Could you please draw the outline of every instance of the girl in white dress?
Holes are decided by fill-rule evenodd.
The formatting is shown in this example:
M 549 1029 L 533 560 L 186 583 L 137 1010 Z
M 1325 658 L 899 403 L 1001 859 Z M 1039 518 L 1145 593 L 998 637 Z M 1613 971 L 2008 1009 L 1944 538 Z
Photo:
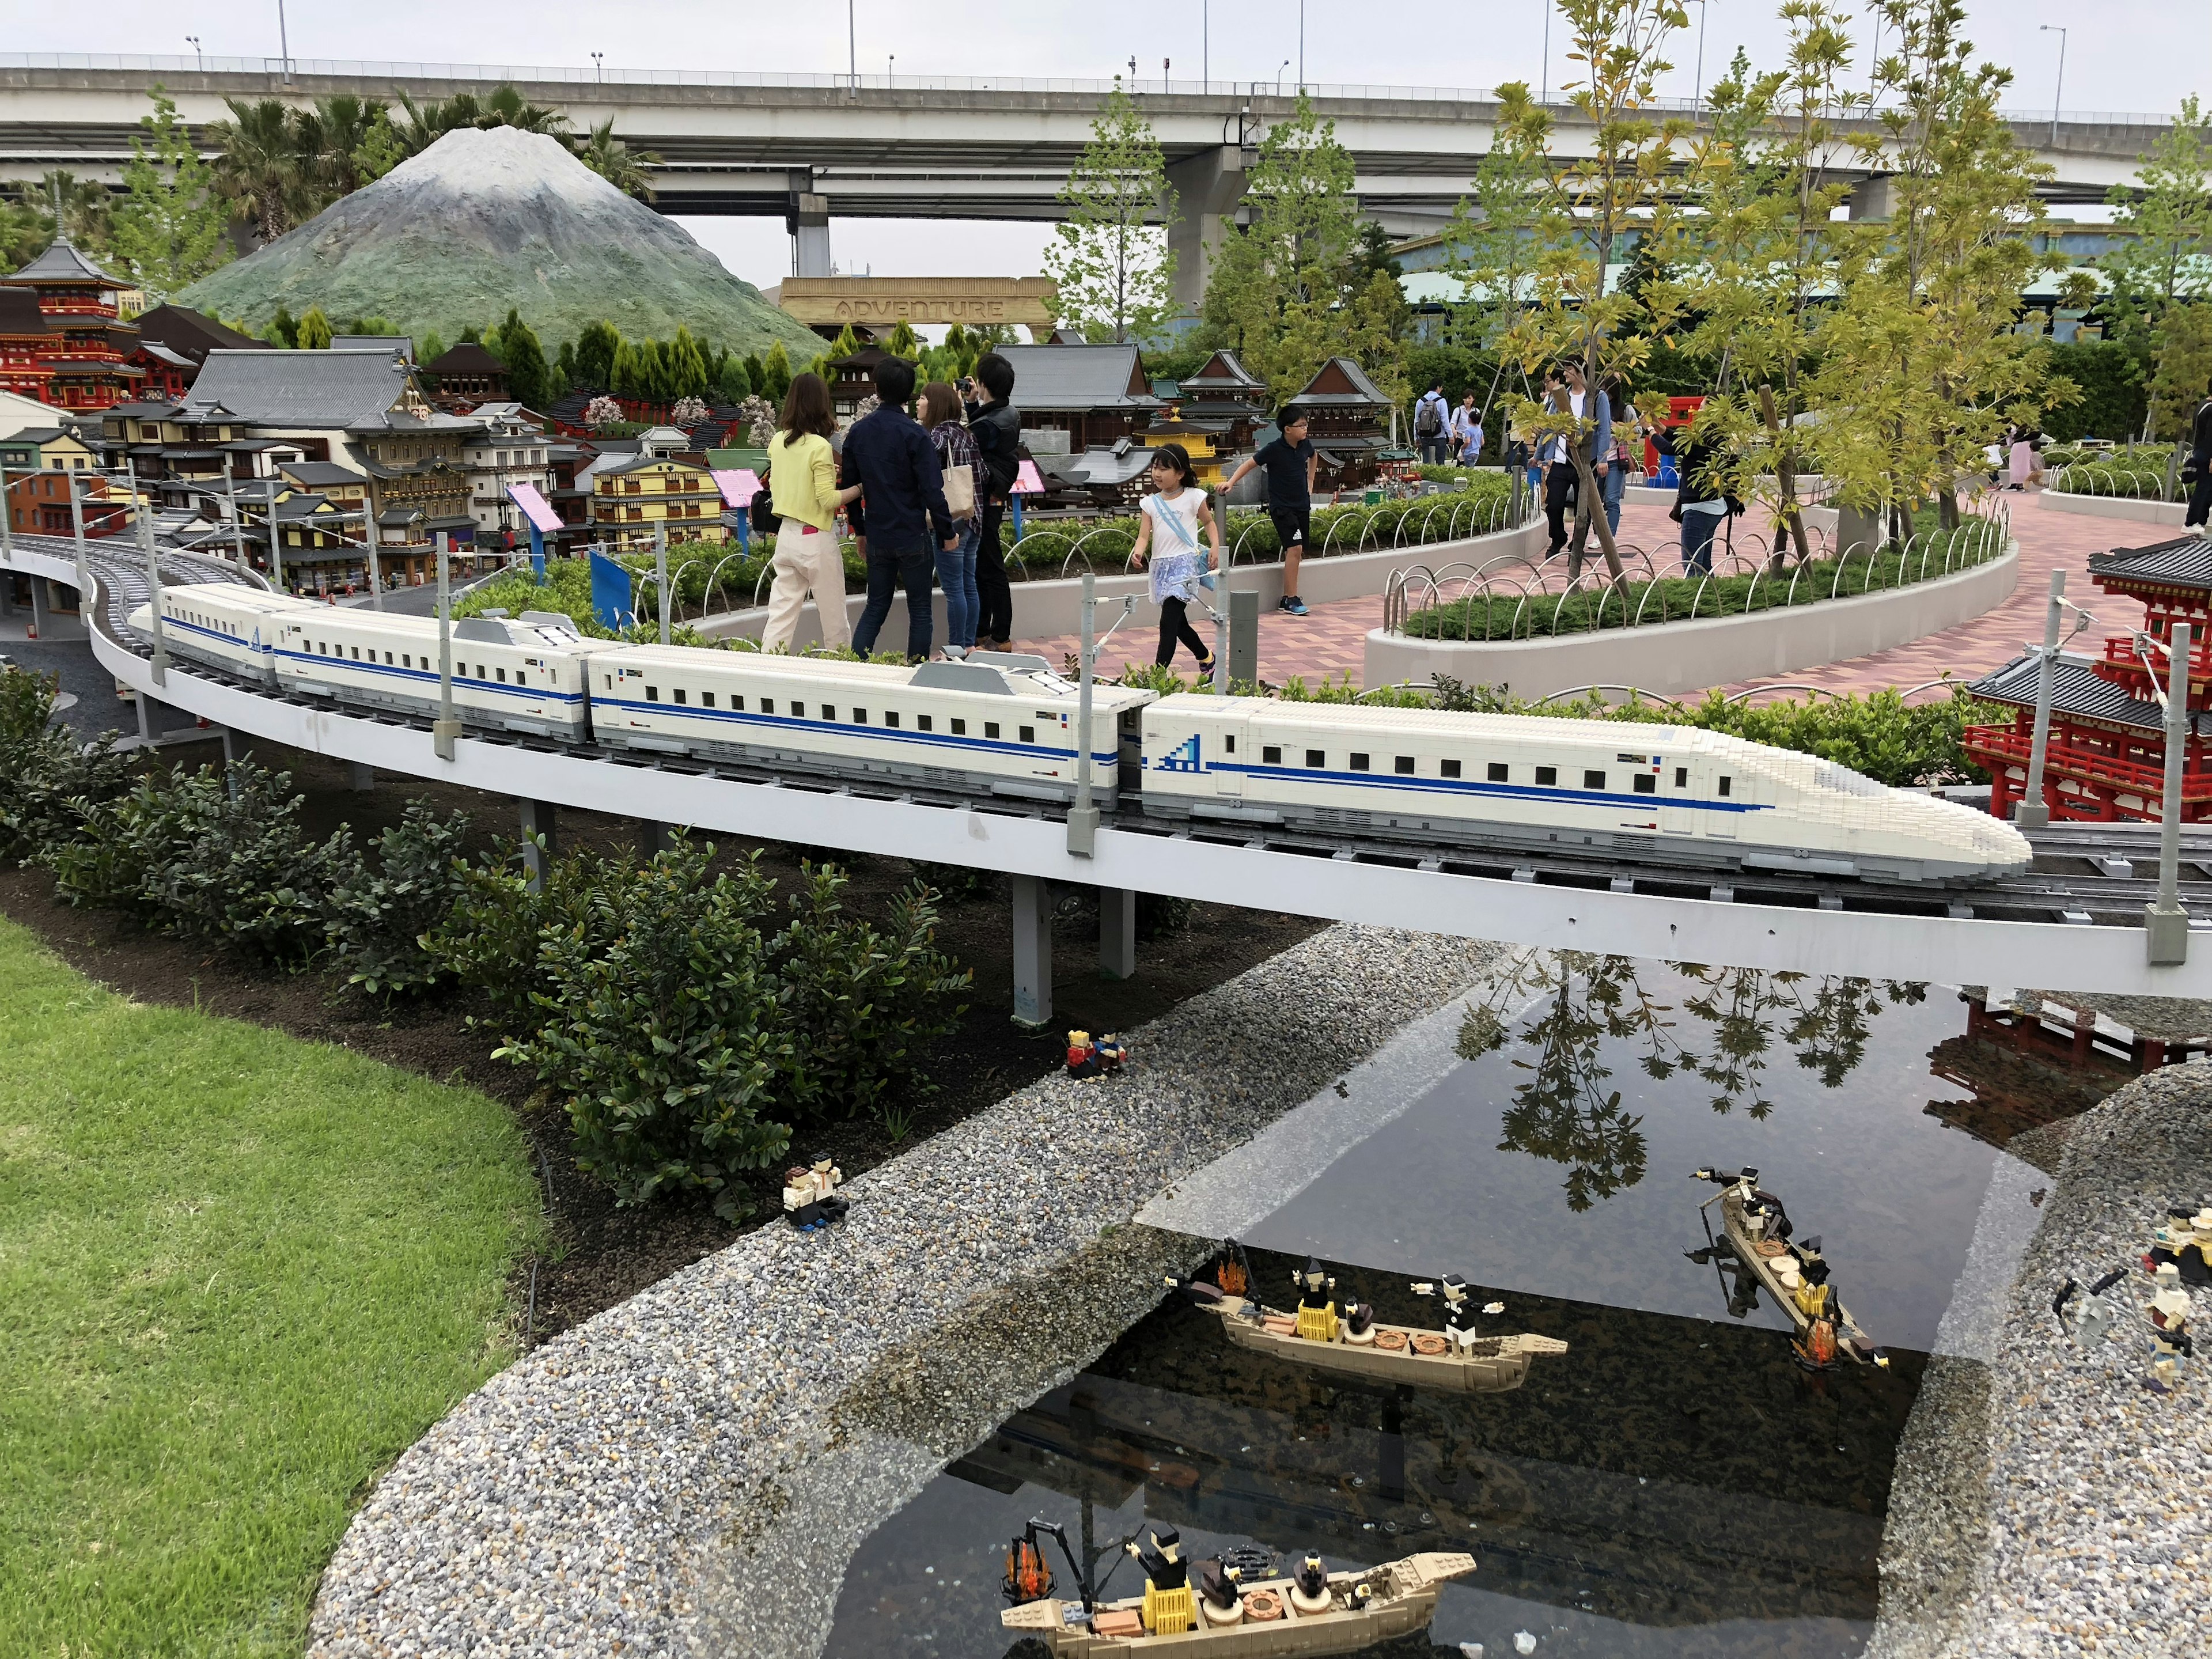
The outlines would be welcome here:
M 1151 599 L 1161 608 L 1161 623 L 1156 662 L 1164 667 L 1171 664 L 1178 641 L 1187 645 L 1196 658 L 1201 676 L 1212 675 L 1216 663 L 1188 618 L 1188 607 L 1200 584 L 1212 585 L 1207 556 L 1200 543 L 1201 532 L 1211 541 L 1212 568 L 1224 568 L 1222 533 L 1206 492 L 1198 488 L 1188 453 L 1182 446 L 1172 442 L 1162 445 L 1152 459 L 1150 473 L 1156 492 L 1140 501 L 1140 523 L 1131 560 L 1140 570 L 1149 567 Z

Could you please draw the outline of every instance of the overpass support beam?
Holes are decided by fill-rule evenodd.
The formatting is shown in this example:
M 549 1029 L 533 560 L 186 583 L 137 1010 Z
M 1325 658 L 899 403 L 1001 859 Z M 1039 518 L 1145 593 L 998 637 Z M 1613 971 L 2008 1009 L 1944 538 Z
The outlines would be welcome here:
M 550 866 L 557 851 L 557 813 L 555 803 L 522 799 L 518 803 L 528 888 L 533 891 L 541 890 Z
M 1048 1024 L 1052 1018 L 1052 909 L 1049 882 L 1038 877 L 1017 875 L 1012 878 L 1012 927 L 1013 1018 L 1018 1024 L 1035 1029 Z
M 1168 223 L 1168 245 L 1176 259 L 1175 297 L 1183 314 L 1196 316 L 1204 295 L 1212 254 L 1237 228 L 1237 216 L 1256 152 L 1232 144 L 1217 146 L 1170 163 L 1165 171 L 1176 194 L 1176 215 Z
M 1854 221 L 1887 221 L 1893 216 L 1895 199 L 1894 179 L 1887 175 L 1877 175 L 1864 179 L 1851 189 L 1847 202 L 1848 217 Z
M 1126 980 L 1133 977 L 1136 971 L 1136 894 L 1133 889 L 1098 888 L 1100 975 L 1109 980 Z
M 793 275 L 804 277 L 827 277 L 833 275 L 830 237 L 828 198 L 812 191 L 811 173 L 793 173 L 790 203 L 786 214 L 787 228 L 793 245 Z

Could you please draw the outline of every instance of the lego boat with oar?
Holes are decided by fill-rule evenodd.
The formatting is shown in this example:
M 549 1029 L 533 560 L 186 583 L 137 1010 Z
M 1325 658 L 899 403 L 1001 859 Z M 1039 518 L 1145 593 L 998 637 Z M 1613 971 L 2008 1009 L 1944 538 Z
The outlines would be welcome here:
M 1110 1602 L 1097 1601 L 1057 1522 L 1035 1519 L 1009 1548 L 1005 1592 L 1015 1603 L 1000 1614 L 1006 1631 L 1041 1640 L 1056 1659 L 1102 1659 L 1115 1654 L 1187 1653 L 1211 1659 L 1287 1659 L 1350 1654 L 1427 1629 L 1443 1584 L 1476 1571 L 1474 1558 L 1466 1553 L 1422 1553 L 1356 1571 L 1328 1572 L 1317 1554 L 1309 1554 L 1295 1570 L 1278 1572 L 1271 1553 L 1248 1546 L 1193 1562 L 1185 1558 L 1178 1531 L 1170 1525 L 1151 1526 L 1148 1540 L 1123 1546 L 1146 1574 L 1143 1595 Z M 1079 1600 L 1059 1598 L 1039 1541 L 1040 1533 L 1055 1537 L 1076 1576 Z
M 1504 1312 L 1502 1302 L 1477 1307 L 1466 1282 L 1457 1275 L 1412 1285 L 1415 1293 L 1438 1297 L 1445 1315 L 1441 1331 L 1380 1323 L 1367 1304 L 1337 1301 L 1336 1282 L 1314 1258 L 1292 1276 L 1300 1296 L 1297 1309 L 1283 1312 L 1248 1296 L 1253 1280 L 1249 1263 L 1235 1240 L 1228 1240 L 1212 1283 L 1203 1278 L 1167 1280 L 1200 1307 L 1220 1316 L 1228 1339 L 1237 1346 L 1315 1368 L 1376 1382 L 1450 1392 L 1504 1392 L 1521 1387 L 1535 1357 L 1565 1353 L 1568 1345 L 1561 1340 L 1532 1334 L 1485 1335 L 1479 1328 L 1479 1317 Z
M 1700 1205 L 1701 1214 L 1717 1202 L 1721 1206 L 1724 1242 L 1709 1239 L 1706 1250 L 1690 1252 L 1692 1260 L 1709 1261 L 1718 1255 L 1730 1255 L 1791 1319 L 1796 1333 L 1792 1349 L 1799 1363 L 1812 1371 L 1832 1370 L 1840 1356 L 1884 1369 L 1889 1365 L 1888 1355 L 1866 1334 L 1840 1301 L 1817 1236 L 1793 1242 L 1793 1224 L 1778 1197 L 1758 1186 L 1758 1170 L 1747 1167 L 1739 1170 L 1697 1170 L 1692 1178 L 1713 1182 L 1724 1189 Z

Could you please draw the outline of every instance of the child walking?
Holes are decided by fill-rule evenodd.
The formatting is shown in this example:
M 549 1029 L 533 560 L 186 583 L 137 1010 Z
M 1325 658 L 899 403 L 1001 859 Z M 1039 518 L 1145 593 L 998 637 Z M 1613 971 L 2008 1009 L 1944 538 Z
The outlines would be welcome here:
M 1188 618 L 1188 609 L 1209 562 L 1200 540 L 1201 530 L 1211 542 L 1212 567 L 1224 568 L 1222 533 L 1206 492 L 1198 488 L 1187 450 L 1178 443 L 1162 444 L 1151 462 L 1150 473 L 1156 493 L 1144 498 L 1132 562 L 1140 569 L 1150 568 L 1150 596 L 1161 610 L 1161 622 L 1156 662 L 1164 667 L 1172 663 L 1178 641 L 1188 646 L 1203 676 L 1213 673 L 1216 663 Z

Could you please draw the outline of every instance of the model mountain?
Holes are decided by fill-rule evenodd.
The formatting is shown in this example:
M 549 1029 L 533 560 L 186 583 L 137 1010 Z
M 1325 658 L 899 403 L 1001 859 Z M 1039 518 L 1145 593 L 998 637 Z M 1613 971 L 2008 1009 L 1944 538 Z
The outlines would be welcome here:
M 818 337 L 773 307 L 678 226 L 606 183 L 550 137 L 506 127 L 458 130 L 272 243 L 217 270 L 178 296 L 180 304 L 263 329 L 282 306 L 296 316 L 319 304 L 328 317 L 386 316 L 419 336 L 434 328 L 450 343 L 469 325 L 490 327 L 514 307 L 538 334 L 549 355 L 592 322 L 605 319 L 628 337 L 669 337 L 682 325 L 708 344 L 760 352 L 779 339 L 809 359 L 821 349 Z

